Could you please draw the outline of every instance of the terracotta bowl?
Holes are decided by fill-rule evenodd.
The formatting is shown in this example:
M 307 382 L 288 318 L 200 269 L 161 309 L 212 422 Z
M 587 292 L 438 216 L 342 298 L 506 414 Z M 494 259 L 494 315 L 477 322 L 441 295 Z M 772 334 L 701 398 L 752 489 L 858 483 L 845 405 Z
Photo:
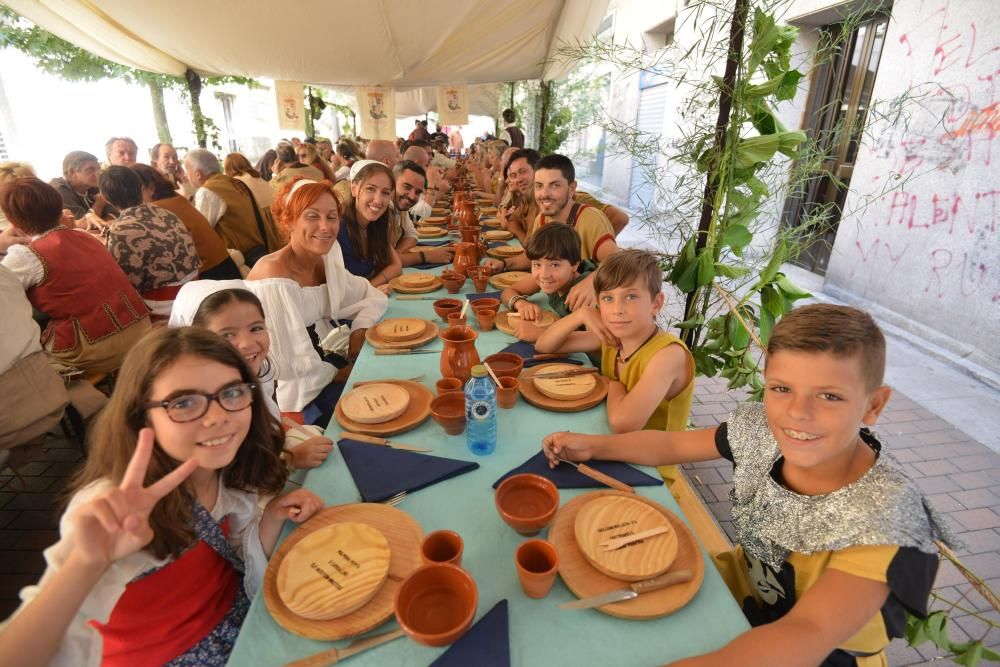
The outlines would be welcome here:
M 415 642 L 428 646 L 446 646 L 458 640 L 472 624 L 478 606 L 478 592 L 475 582 L 467 572 L 457 566 L 449 564 L 429 564 L 416 569 L 401 585 L 395 597 L 395 615 L 402 629 Z
M 443 322 L 447 323 L 447 316 L 453 312 L 459 312 L 462 307 L 462 301 L 452 298 L 445 298 L 433 301 L 433 306 L 436 313 Z
M 432 400 L 430 407 L 431 414 L 435 421 L 450 435 L 458 435 L 464 432 L 466 423 L 465 402 L 464 392 L 458 391 L 444 392 Z
M 460 379 L 452 377 L 438 379 L 436 383 L 436 392 L 439 396 L 444 393 L 458 391 L 462 391 L 463 387 L 463 383 Z
M 497 488 L 495 494 L 495 502 L 498 512 L 503 520 L 521 535 L 530 536 L 535 535 L 551 522 L 559 506 L 559 493 L 557 487 L 549 480 L 536 474 L 517 474 L 507 478 Z
M 442 279 L 448 293 L 453 294 L 457 294 L 461 289 L 465 282 L 465 277 L 454 278 Z
M 500 303 L 499 299 L 493 298 L 480 298 L 471 301 L 470 306 L 474 311 L 484 309 L 499 311 Z
M 524 361 L 522 357 L 512 353 L 501 352 L 488 356 L 485 360 L 490 366 L 498 377 L 507 377 L 518 378 L 522 371 Z
M 505 409 L 513 408 L 516 404 L 519 392 L 519 379 L 515 377 L 499 376 L 500 384 L 496 389 L 498 404 L 500 408 Z

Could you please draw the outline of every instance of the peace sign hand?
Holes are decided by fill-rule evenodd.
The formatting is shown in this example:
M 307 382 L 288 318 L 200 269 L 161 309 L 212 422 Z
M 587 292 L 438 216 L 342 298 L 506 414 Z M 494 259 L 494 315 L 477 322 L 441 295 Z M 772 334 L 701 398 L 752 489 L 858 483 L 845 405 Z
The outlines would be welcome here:
M 86 563 L 106 568 L 119 559 L 137 552 L 151 542 L 154 535 L 148 521 L 150 513 L 157 502 L 181 484 L 199 465 L 193 457 L 148 487 L 143 486 L 153 447 L 154 434 L 152 428 L 144 428 L 140 432 L 136 448 L 120 484 L 115 488 L 109 489 L 79 507 L 74 517 L 75 539 L 75 555 Z

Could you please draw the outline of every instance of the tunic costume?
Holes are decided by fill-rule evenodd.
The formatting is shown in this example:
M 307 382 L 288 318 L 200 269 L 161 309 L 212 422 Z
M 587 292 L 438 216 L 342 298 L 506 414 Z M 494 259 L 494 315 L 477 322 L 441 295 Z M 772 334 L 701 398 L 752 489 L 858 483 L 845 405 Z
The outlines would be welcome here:
M 821 664 L 825 667 L 888 665 L 883 651 L 893 637 L 904 636 L 906 624 L 904 609 L 922 617 L 927 615 L 927 603 L 938 566 L 936 539 L 958 546 L 950 530 L 893 456 L 883 451 L 878 439 L 865 428 L 859 435 L 876 454 L 876 462 L 859 480 L 827 494 L 807 497 L 784 487 L 781 476 L 782 456 L 769 428 L 762 403 L 740 405 L 716 432 L 716 445 L 721 456 L 733 462 L 732 517 L 740 547 L 717 556 L 717 565 L 753 626 L 781 619 L 828 568 L 888 584 L 890 593 L 879 613 Z
M 565 223 L 576 230 L 581 238 L 581 258 L 587 260 L 597 261 L 597 252 L 601 245 L 609 241 L 614 242 L 615 237 L 613 228 L 605 215 L 597 209 L 588 205 L 574 202 Z M 527 234 L 529 238 L 544 225 L 553 221 L 540 212 L 533 222 Z
M 161 665 L 224 665 L 267 565 L 258 532 L 261 514 L 256 494 L 226 488 L 223 480 L 211 512 L 196 502 L 192 509 L 192 526 L 199 540 L 176 558 L 158 559 L 144 550 L 115 561 L 91 590 L 71 623 L 51 664 L 60 666 L 99 665 L 126 666 Z M 44 551 L 48 568 L 37 585 L 23 588 L 21 597 L 25 604 L 35 597 L 68 558 L 74 546 L 73 515 L 79 507 L 112 485 L 104 479 L 75 494 L 60 522 L 60 541 Z

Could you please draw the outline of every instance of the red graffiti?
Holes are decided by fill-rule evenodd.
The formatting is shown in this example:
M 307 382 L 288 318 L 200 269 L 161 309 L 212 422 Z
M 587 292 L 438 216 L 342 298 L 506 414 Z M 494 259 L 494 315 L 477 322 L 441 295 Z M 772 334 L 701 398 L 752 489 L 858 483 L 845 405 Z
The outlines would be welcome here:
M 995 235 L 997 230 L 997 196 L 1000 190 L 989 190 L 963 196 L 956 191 L 950 194 L 940 193 L 932 193 L 928 196 L 899 191 L 893 193 L 885 226 L 899 225 L 908 230 L 930 229 L 944 224 L 950 236 L 957 230 L 972 235 L 978 231 L 988 235 Z

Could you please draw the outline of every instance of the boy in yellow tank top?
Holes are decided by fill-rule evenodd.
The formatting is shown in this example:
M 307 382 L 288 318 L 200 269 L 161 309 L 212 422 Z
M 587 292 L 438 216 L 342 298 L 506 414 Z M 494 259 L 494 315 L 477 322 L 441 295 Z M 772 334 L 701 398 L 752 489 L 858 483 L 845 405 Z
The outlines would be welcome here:
M 610 429 L 615 433 L 644 429 L 682 431 L 686 428 L 694 393 L 694 361 L 689 351 L 679 338 L 658 328 L 655 317 L 663 306 L 662 273 L 656 256 L 635 248 L 618 252 L 605 259 L 594 274 L 594 287 L 599 309 L 585 308 L 577 310 L 548 327 L 534 344 L 538 353 L 601 351 L 601 373 L 610 380 L 606 407 Z M 660 471 L 669 485 L 676 477 L 676 466 L 661 466 Z M 577 331 L 582 325 L 586 331 Z

